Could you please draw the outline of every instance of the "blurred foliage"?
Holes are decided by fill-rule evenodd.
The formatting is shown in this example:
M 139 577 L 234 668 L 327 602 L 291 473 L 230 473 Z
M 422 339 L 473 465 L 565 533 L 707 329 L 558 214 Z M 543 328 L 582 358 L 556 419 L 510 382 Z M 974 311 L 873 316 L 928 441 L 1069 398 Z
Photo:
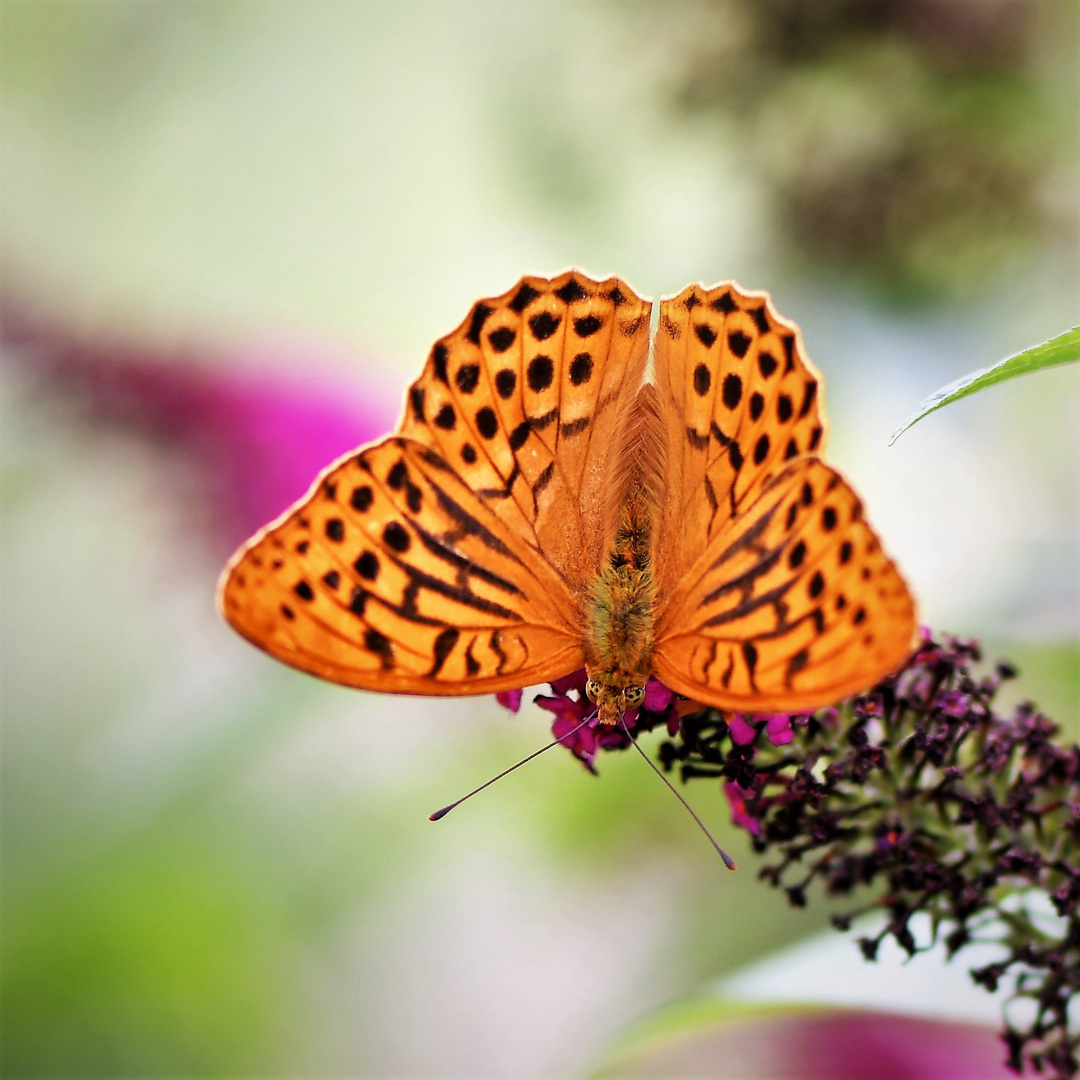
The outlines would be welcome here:
M 1076 230 L 1074 195 L 1065 194 L 1071 208 L 1055 207 L 1055 199 L 1075 186 L 1075 56 L 1054 65 L 1054 48 L 1075 38 L 1076 6 L 1049 0 L 824 0 L 713 0 L 677 9 L 662 5 L 674 109 L 685 118 L 710 120 L 715 136 L 730 143 L 742 167 L 757 172 L 774 197 L 786 242 L 793 245 L 811 276 L 831 271 L 851 277 L 890 300 L 947 302 L 981 291 L 1049 234 Z M 1062 69 L 1067 88 L 1051 85 Z

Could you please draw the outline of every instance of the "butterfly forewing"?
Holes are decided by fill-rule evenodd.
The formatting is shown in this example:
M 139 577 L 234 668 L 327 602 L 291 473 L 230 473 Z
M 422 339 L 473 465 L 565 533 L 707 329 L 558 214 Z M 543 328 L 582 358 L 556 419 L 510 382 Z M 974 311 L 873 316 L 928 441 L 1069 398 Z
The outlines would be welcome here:
M 797 328 L 777 316 L 766 294 L 742 292 L 731 281 L 709 288 L 697 284 L 662 302 L 656 342 L 656 376 L 665 442 L 667 499 L 661 511 L 657 534 L 657 570 L 663 592 L 674 588 L 713 536 L 725 526 L 756 487 L 800 453 L 816 453 L 823 447 L 824 429 L 819 374 L 804 354 Z
M 647 356 L 650 305 L 617 278 L 599 282 L 572 271 L 552 280 L 527 276 L 504 295 L 478 302 L 458 329 L 436 343 L 420 377 L 409 390 L 398 436 L 345 458 L 325 473 L 303 502 L 237 554 L 223 582 L 220 601 L 227 619 L 254 643 L 293 665 L 336 682 L 386 691 L 467 695 L 547 681 L 583 665 L 581 595 L 598 573 L 612 522 L 605 522 L 603 492 L 618 444 L 617 433 L 633 405 Z
M 658 629 L 655 662 L 658 676 L 671 687 L 695 699 L 728 708 L 790 711 L 815 707 L 866 688 L 901 663 L 910 652 L 915 628 L 914 606 L 905 583 L 864 518 L 860 500 L 839 474 L 814 457 L 800 456 L 767 481 L 713 539 L 667 605 Z
M 631 410 L 647 357 L 650 305 L 618 278 L 597 282 L 578 272 L 568 272 L 551 280 L 528 276 L 503 295 L 478 302 L 458 329 L 436 343 L 422 375 L 410 389 L 401 432 L 437 450 L 471 488 L 573 586 L 584 588 L 597 574 L 615 522 L 605 520 L 604 486 L 614 467 L 619 433 Z

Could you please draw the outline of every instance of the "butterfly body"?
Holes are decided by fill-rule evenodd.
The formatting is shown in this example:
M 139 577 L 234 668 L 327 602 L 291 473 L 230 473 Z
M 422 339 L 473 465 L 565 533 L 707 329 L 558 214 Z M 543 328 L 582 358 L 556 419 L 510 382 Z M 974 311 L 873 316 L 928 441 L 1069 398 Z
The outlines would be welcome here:
M 652 671 L 652 650 L 656 594 L 650 547 L 654 509 L 646 492 L 635 483 L 626 494 L 620 511 L 615 542 L 590 597 L 591 607 L 587 624 L 585 654 L 590 698 L 597 704 L 600 723 L 608 725 L 618 723 L 627 707 L 627 689 L 633 694 L 645 684 Z
M 658 334 L 650 344 L 650 304 L 624 282 L 570 271 L 551 279 L 527 276 L 505 294 L 477 302 L 461 325 L 436 343 L 420 376 L 409 389 L 398 432 L 330 464 L 303 500 L 246 544 L 227 566 L 218 595 L 224 615 L 243 636 L 285 662 L 340 684 L 395 693 L 447 695 L 483 694 L 551 681 L 586 666 L 602 723 L 616 723 L 652 675 L 692 700 L 741 711 L 797 711 L 827 704 L 871 685 L 905 660 L 914 643 L 915 607 L 905 583 L 867 523 L 857 494 L 820 456 L 825 432 L 820 376 L 803 352 L 798 330 L 775 312 L 767 296 L 726 283 L 691 286 L 661 302 Z

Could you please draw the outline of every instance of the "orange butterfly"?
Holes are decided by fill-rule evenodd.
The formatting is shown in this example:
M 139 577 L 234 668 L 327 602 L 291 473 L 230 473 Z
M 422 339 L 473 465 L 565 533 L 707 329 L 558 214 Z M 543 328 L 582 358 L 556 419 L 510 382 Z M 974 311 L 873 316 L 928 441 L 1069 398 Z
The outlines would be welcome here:
M 397 433 L 349 454 L 323 471 L 306 497 L 250 541 L 230 560 L 218 596 L 225 618 L 247 639 L 284 662 L 338 684 L 396 693 L 447 695 L 481 694 L 552 681 L 585 666 L 601 723 L 613 724 L 640 702 L 650 674 L 693 701 L 739 711 L 807 711 L 865 689 L 897 667 L 913 649 L 916 619 L 910 591 L 864 517 L 858 495 L 820 456 L 825 434 L 820 375 L 805 356 L 797 327 L 776 314 L 766 293 L 742 291 L 732 283 L 693 285 L 662 301 L 648 382 L 651 304 L 616 277 L 597 282 L 576 269 L 551 279 L 526 277 L 504 295 L 476 303 L 460 327 L 436 343 L 419 379 L 410 387 Z

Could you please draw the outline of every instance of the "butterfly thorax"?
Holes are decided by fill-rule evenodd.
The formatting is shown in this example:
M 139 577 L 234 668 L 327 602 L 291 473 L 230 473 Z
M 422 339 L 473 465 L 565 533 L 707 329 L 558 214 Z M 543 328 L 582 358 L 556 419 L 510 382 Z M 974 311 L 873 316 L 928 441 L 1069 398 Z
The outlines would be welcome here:
M 642 489 L 633 485 L 622 503 L 613 547 L 591 593 L 585 641 L 587 675 L 593 685 L 590 694 L 599 707 L 599 719 L 602 724 L 617 724 L 628 706 L 627 691 L 632 695 L 643 687 L 650 673 L 654 620 L 655 587 L 650 557 L 651 507 Z

